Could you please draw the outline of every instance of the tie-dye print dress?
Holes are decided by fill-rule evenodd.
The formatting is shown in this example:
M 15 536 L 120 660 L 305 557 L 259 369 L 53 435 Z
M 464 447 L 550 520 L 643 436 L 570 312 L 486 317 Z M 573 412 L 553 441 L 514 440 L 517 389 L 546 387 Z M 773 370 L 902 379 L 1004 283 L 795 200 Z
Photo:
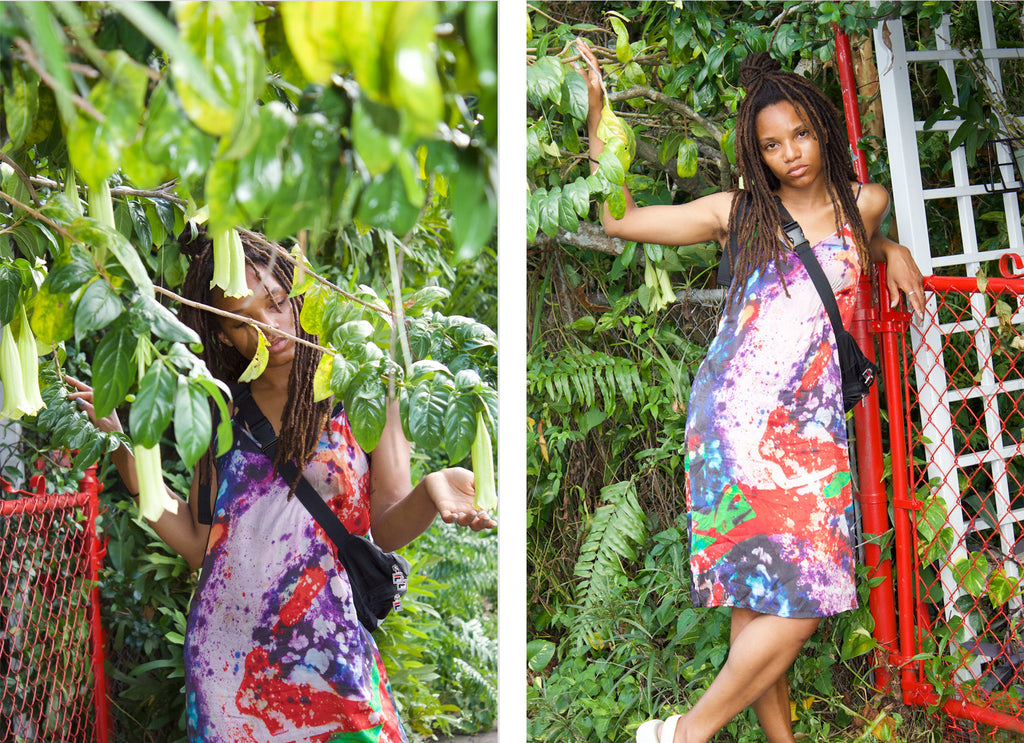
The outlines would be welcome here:
M 856 608 L 852 542 L 852 493 L 840 375 L 832 330 L 820 298 L 799 258 L 791 251 L 783 262 L 788 297 L 773 265 L 747 280 L 744 294 L 726 307 L 717 335 L 693 382 L 686 429 L 686 486 L 691 545 L 693 605 L 738 607 L 784 617 L 821 617 Z M 860 263 L 851 232 L 846 229 L 815 244 L 814 251 L 835 292 L 845 326 L 852 322 Z
M 188 621 L 185 648 L 188 729 L 190 741 L 217 743 L 317 741 L 395 743 L 406 740 L 396 712 L 384 668 L 372 637 L 358 621 L 344 569 L 335 561 L 332 544 L 297 498 L 288 498 L 285 482 L 271 470 L 271 463 L 236 419 L 233 429 L 237 444 L 217 464 L 219 487 L 207 553 Z M 351 533 L 367 534 L 369 524 L 369 460 L 354 439 L 343 411 L 332 418 L 304 475 L 325 498 Z

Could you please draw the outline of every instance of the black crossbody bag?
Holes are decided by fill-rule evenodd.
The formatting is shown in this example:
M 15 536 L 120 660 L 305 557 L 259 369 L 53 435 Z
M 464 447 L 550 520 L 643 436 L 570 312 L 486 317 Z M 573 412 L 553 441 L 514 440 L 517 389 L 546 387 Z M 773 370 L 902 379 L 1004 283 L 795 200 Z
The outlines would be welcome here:
M 295 493 L 297 497 L 335 545 L 337 557 L 347 572 L 359 621 L 371 632 L 377 629 L 391 610 L 401 610 L 401 598 L 407 592 L 410 564 L 404 557 L 392 552 L 386 552 L 368 539 L 350 534 L 322 497 L 302 475 L 297 482 Z M 232 386 L 233 401 L 243 422 L 266 456 L 273 461 L 277 445 L 277 439 L 271 426 L 251 395 L 248 385 Z M 298 472 L 295 462 L 286 462 L 277 470 L 286 483 L 294 482 Z
M 856 340 L 844 327 L 833 290 L 799 225 L 776 197 L 780 214 L 783 220 L 782 229 L 795 247 L 796 252 L 808 273 L 827 311 L 836 339 L 841 374 L 844 409 L 848 411 L 868 395 L 877 377 L 877 366 L 866 357 Z

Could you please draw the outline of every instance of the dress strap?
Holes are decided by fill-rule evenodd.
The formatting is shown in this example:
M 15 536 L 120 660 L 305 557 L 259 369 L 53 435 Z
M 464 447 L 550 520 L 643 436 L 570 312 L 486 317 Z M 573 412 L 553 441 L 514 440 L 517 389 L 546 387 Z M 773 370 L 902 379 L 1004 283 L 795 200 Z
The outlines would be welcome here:
M 857 192 L 855 196 L 855 203 L 859 198 L 860 194 L 863 187 L 863 183 L 859 182 L 858 183 L 858 188 Z

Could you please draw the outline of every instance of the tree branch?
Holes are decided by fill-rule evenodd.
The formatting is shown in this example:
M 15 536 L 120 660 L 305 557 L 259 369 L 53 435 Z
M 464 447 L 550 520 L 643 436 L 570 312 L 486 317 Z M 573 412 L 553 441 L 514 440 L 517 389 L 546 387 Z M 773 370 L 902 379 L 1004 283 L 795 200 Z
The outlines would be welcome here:
M 24 53 L 25 61 L 52 90 L 57 91 L 61 87 L 57 82 L 40 63 L 38 56 L 32 46 L 24 38 L 16 38 L 13 43 Z M 69 93 L 70 100 L 85 113 L 101 123 L 106 121 L 106 117 L 99 111 L 86 99 L 74 93 Z
M 248 317 L 223 310 L 213 306 L 190 300 L 170 290 L 154 284 L 155 291 L 182 304 L 220 316 L 242 322 L 259 328 L 267 333 L 286 337 L 303 345 L 319 350 L 324 353 L 332 353 L 329 349 L 301 338 L 297 336 Z
M 621 255 L 625 247 L 625 241 L 608 236 L 600 225 L 584 222 L 580 222 L 577 232 L 569 232 L 560 228 L 556 239 L 561 243 L 613 255 Z
M 709 134 L 718 139 L 726 132 L 717 124 L 699 114 L 683 102 L 648 86 L 634 86 L 626 90 L 609 92 L 608 97 L 609 101 L 616 102 L 639 97 L 643 97 L 654 102 L 663 104 L 670 109 L 691 120 L 698 123 L 707 130 Z

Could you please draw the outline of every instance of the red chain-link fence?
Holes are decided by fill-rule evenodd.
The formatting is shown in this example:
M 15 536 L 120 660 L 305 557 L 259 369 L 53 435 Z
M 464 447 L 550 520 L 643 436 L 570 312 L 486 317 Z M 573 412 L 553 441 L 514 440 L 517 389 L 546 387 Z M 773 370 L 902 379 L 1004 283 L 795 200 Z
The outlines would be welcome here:
M 898 668 L 905 702 L 940 707 L 947 715 L 948 741 L 1024 740 L 1024 605 L 1021 563 L 1024 558 L 1024 341 L 1019 328 L 1024 282 L 1022 278 L 979 279 L 930 277 L 926 279 L 927 311 L 922 323 L 910 323 L 907 313 L 889 309 L 883 286 L 875 330 L 880 332 L 891 450 L 899 639 L 892 657 Z
M 77 493 L 47 494 L 42 474 L 31 477 L 32 492 L 18 491 L 1 480 L 0 505 L 0 681 L 0 743 L 22 743 L 107 741 L 107 704 L 103 666 L 104 657 L 96 580 L 102 556 L 97 534 L 98 486 L 94 471 L 88 471 Z

